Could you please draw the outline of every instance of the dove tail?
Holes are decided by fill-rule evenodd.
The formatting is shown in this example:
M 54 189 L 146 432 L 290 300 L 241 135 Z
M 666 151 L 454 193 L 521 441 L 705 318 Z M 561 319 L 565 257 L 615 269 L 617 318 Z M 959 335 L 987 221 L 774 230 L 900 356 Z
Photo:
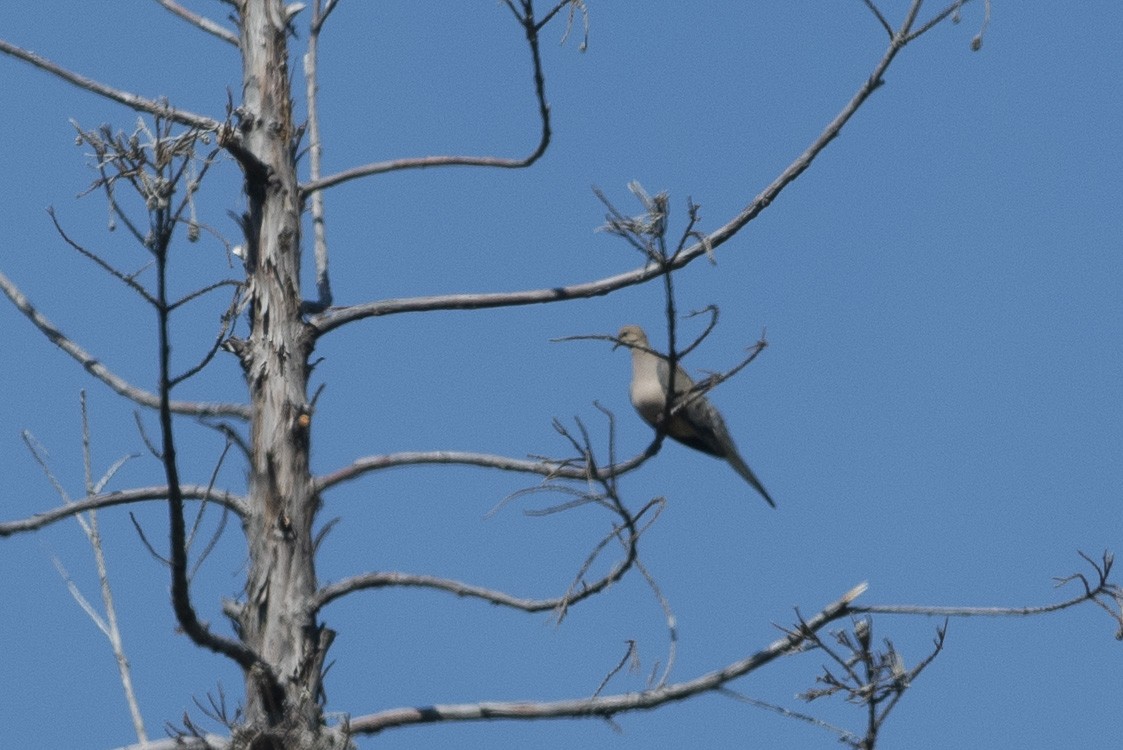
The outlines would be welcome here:
M 766 501 L 771 507 L 775 508 L 776 504 L 767 491 L 752 471 L 736 452 L 732 451 L 725 457 L 728 462 Z

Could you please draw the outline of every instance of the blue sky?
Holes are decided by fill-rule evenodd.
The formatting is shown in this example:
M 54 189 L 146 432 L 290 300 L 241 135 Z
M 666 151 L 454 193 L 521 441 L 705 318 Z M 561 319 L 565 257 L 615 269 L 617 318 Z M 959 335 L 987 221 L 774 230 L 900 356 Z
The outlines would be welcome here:
M 770 511 L 727 466 L 673 444 L 620 485 L 633 504 L 661 494 L 668 506 L 640 550 L 674 610 L 680 634 L 673 680 L 718 668 L 767 644 L 786 626 L 867 580 L 866 604 L 1041 606 L 1076 593 L 1052 588 L 1054 577 L 1087 570 L 1076 554 L 1121 548 L 1123 471 L 1123 157 L 1120 141 L 1123 14 L 1113 2 L 996 4 L 979 53 L 968 48 L 983 21 L 981 3 L 904 50 L 871 100 L 805 174 L 717 255 L 717 266 L 697 262 L 678 276 L 679 309 L 721 306 L 720 327 L 684 364 L 694 372 L 730 367 L 766 328 L 770 346 L 750 367 L 712 393 L 742 451 L 780 506 Z M 426 170 L 348 183 L 326 193 L 336 303 L 436 294 L 550 287 L 605 277 L 640 265 L 635 251 L 596 230 L 605 213 L 589 188 L 599 185 L 624 211 L 636 210 L 626 183 L 669 192 L 679 229 L 688 197 L 702 205 L 702 230 L 714 230 L 744 206 L 811 142 L 869 74 L 884 50 L 885 34 L 862 3 L 696 3 L 663 8 L 592 1 L 589 51 L 550 28 L 542 45 L 556 137 L 547 155 L 528 171 Z M 607 456 L 607 428 L 594 400 L 614 411 L 620 455 L 642 451 L 651 435 L 627 403 L 628 355 L 603 343 L 549 341 L 639 323 L 664 347 L 661 291 L 654 283 L 601 298 L 540 307 L 391 316 L 348 325 L 320 342 L 313 385 L 326 384 L 315 419 L 313 465 L 322 474 L 364 455 L 411 450 L 469 450 L 517 457 L 568 453 L 550 421 L 582 419 Z M 636 639 L 643 669 L 614 678 L 609 691 L 637 690 L 668 650 L 663 613 L 638 575 L 572 612 L 563 624 L 425 591 L 368 592 L 328 607 L 323 618 L 336 631 L 327 710 L 359 715 L 402 705 L 589 696 Z M 498 2 L 342 2 L 321 41 L 326 173 L 380 159 L 441 153 L 523 155 L 538 137 L 528 58 L 520 30 Z M 6 198 L 0 202 L 1 269 L 62 329 L 132 382 L 155 384 L 151 314 L 57 237 L 44 208 L 53 206 L 70 234 L 129 269 L 143 262 L 123 231 L 108 233 L 102 197 L 75 198 L 93 179 L 67 119 L 131 131 L 138 116 L 8 58 L 0 59 Z M 1120 731 L 1119 647 L 1106 614 L 1089 606 L 1037 619 L 952 620 L 945 651 L 908 692 L 884 731 L 880 747 L 1115 747 Z M 589 509 L 534 519 L 521 513 L 551 502 L 532 495 L 487 518 L 488 509 L 534 479 L 467 468 L 426 467 L 373 474 L 327 493 L 322 519 L 342 518 L 325 543 L 318 571 L 325 582 L 370 569 L 429 573 L 536 597 L 561 594 L 611 520 Z M 133 740 L 110 650 L 50 564 L 57 554 L 89 598 L 98 596 L 90 551 L 74 522 L 0 541 L 1 745 L 112 748 Z M 114 85 L 220 118 L 240 75 L 234 50 L 141 0 L 84 15 L 60 1 L 1 11 L 3 38 Z M 19 439 L 31 430 L 72 495 L 82 494 L 78 390 L 88 389 L 96 471 L 143 447 L 129 405 L 93 380 L 5 303 L 0 308 L 9 354 L 0 365 L 2 520 L 24 517 L 60 502 Z M 455 725 L 392 731 L 359 747 L 835 747 L 832 734 L 716 695 L 617 720 Z M 150 735 L 223 685 L 233 703 L 241 693 L 237 670 L 175 634 L 164 568 L 144 551 L 123 508 L 100 514 L 122 627 Z M 825 659 L 805 653 L 736 682 L 737 690 L 860 731 L 862 712 L 839 702 L 800 703 Z M 221 624 L 220 597 L 238 594 L 245 549 L 233 524 L 193 585 L 202 616 Z M 238 233 L 225 211 L 243 207 L 236 167 L 225 162 L 204 186 L 201 217 L 231 239 Z M 878 616 L 873 627 L 913 664 L 927 653 L 939 619 Z M 220 243 L 207 239 L 176 250 L 181 289 L 232 274 Z M 195 305 L 177 326 L 176 360 L 185 366 L 213 334 L 223 301 Z M 222 447 L 213 432 L 184 421 L 181 452 L 190 481 L 205 482 Z M 185 388 L 183 397 L 241 400 L 245 390 L 231 357 Z M 160 482 L 160 465 L 148 455 L 129 461 L 111 487 Z M 165 539 L 165 510 L 132 508 L 151 540 Z M 239 491 L 245 473 L 231 461 L 219 483 Z M 191 4 L 221 19 L 219 2 Z M 882 3 L 895 21 L 907 3 Z

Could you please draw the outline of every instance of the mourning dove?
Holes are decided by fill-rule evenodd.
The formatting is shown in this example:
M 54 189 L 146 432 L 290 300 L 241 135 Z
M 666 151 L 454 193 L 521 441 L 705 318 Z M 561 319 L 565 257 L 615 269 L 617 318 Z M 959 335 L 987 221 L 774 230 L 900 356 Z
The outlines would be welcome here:
M 763 486 L 741 457 L 720 414 L 704 395 L 695 393 L 685 405 L 673 412 L 666 429 L 668 436 L 690 447 L 725 460 L 774 508 L 775 503 Z M 646 334 L 640 326 L 628 325 L 619 330 L 618 343 L 631 348 L 633 371 L 630 387 L 630 399 L 637 412 L 650 426 L 654 427 L 664 418 L 669 375 L 668 361 L 651 351 Z M 694 383 L 684 370 L 676 365 L 674 388 L 676 401 L 693 388 Z

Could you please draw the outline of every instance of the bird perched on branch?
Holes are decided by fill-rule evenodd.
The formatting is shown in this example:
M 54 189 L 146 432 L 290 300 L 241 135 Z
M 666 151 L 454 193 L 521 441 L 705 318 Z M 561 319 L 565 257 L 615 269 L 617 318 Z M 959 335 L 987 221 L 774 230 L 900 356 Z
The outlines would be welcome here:
M 722 416 L 703 394 L 694 390 L 694 383 L 684 370 L 676 365 L 674 384 L 674 404 L 665 430 L 666 435 L 687 446 L 725 460 L 774 508 L 775 503 L 763 486 L 741 457 L 726 427 Z M 617 336 L 619 344 L 631 348 L 633 370 L 630 388 L 630 399 L 637 412 L 651 427 L 657 427 L 665 415 L 670 371 L 667 360 L 652 351 L 646 335 L 641 327 L 634 325 L 622 327 Z

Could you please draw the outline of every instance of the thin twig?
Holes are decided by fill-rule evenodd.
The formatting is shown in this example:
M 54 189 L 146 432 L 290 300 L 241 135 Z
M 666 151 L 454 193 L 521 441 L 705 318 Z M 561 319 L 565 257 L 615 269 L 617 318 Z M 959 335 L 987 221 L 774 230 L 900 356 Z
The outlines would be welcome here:
M 124 274 L 99 256 L 78 243 L 67 234 L 59 222 L 53 207 L 48 207 L 47 212 L 58 233 L 68 245 L 80 254 L 94 262 L 98 266 L 133 290 L 147 302 L 151 305 L 155 305 L 155 300 L 149 292 L 135 280 L 133 276 Z
M 219 281 L 214 282 L 187 294 L 174 302 L 169 303 L 169 309 L 174 311 L 179 307 L 220 288 L 232 286 L 239 290 L 245 283 L 235 279 L 224 279 Z
M 52 554 L 52 561 L 72 596 L 95 625 L 106 637 L 115 656 L 123 689 L 138 740 L 143 743 L 148 740 L 131 677 L 131 672 L 124 648 L 116 612 L 96 511 L 90 508 L 85 514 L 76 510 L 73 514 L 93 550 L 105 612 L 104 618 L 82 593 L 58 557 Z M 93 478 L 90 432 L 85 390 L 80 392 L 81 434 L 84 483 L 87 498 L 100 492 L 131 456 L 127 455 L 119 459 L 95 482 Z M 63 502 L 63 510 L 73 510 L 77 504 L 71 500 L 47 462 L 44 448 L 25 430 L 22 438 Z
M 219 522 L 215 530 L 207 544 L 198 556 L 190 574 L 190 578 L 194 578 L 203 563 L 209 556 L 216 546 L 224 531 L 229 518 L 229 509 L 223 507 Z M 236 443 L 228 437 L 226 442 L 213 471 L 208 486 L 208 491 L 212 490 L 217 480 L 220 469 L 231 446 Z M 197 511 L 195 523 L 192 528 L 191 537 L 193 539 L 202 520 L 204 511 L 206 507 L 206 500 L 204 499 Z
M 747 696 L 728 688 L 721 688 L 716 692 L 743 703 L 770 711 L 785 717 L 798 720 L 827 730 L 839 735 L 840 740 L 844 742 L 858 741 L 859 736 L 850 731 L 830 724 L 813 716 L 792 710 Z
M 607 673 L 591 696 L 595 697 L 599 695 L 615 675 L 619 673 L 630 661 L 634 662 L 636 651 L 636 642 L 628 639 L 625 653 L 618 663 Z
M 881 12 L 871 0 L 863 0 L 868 9 L 873 13 L 891 39 L 893 37 L 894 31 L 889 23 Z
M 110 642 L 117 664 L 120 678 L 138 741 L 142 743 L 147 741 L 147 733 L 131 677 L 131 669 L 125 652 L 109 577 L 108 569 L 99 529 L 96 509 L 91 509 L 86 513 L 87 527 L 86 535 L 94 554 L 106 618 L 104 631 Z M 83 461 L 85 473 L 85 489 L 87 497 L 98 495 L 129 456 L 120 459 L 95 483 L 92 477 L 92 462 L 90 446 L 90 432 L 85 390 L 80 392 L 82 424 Z

